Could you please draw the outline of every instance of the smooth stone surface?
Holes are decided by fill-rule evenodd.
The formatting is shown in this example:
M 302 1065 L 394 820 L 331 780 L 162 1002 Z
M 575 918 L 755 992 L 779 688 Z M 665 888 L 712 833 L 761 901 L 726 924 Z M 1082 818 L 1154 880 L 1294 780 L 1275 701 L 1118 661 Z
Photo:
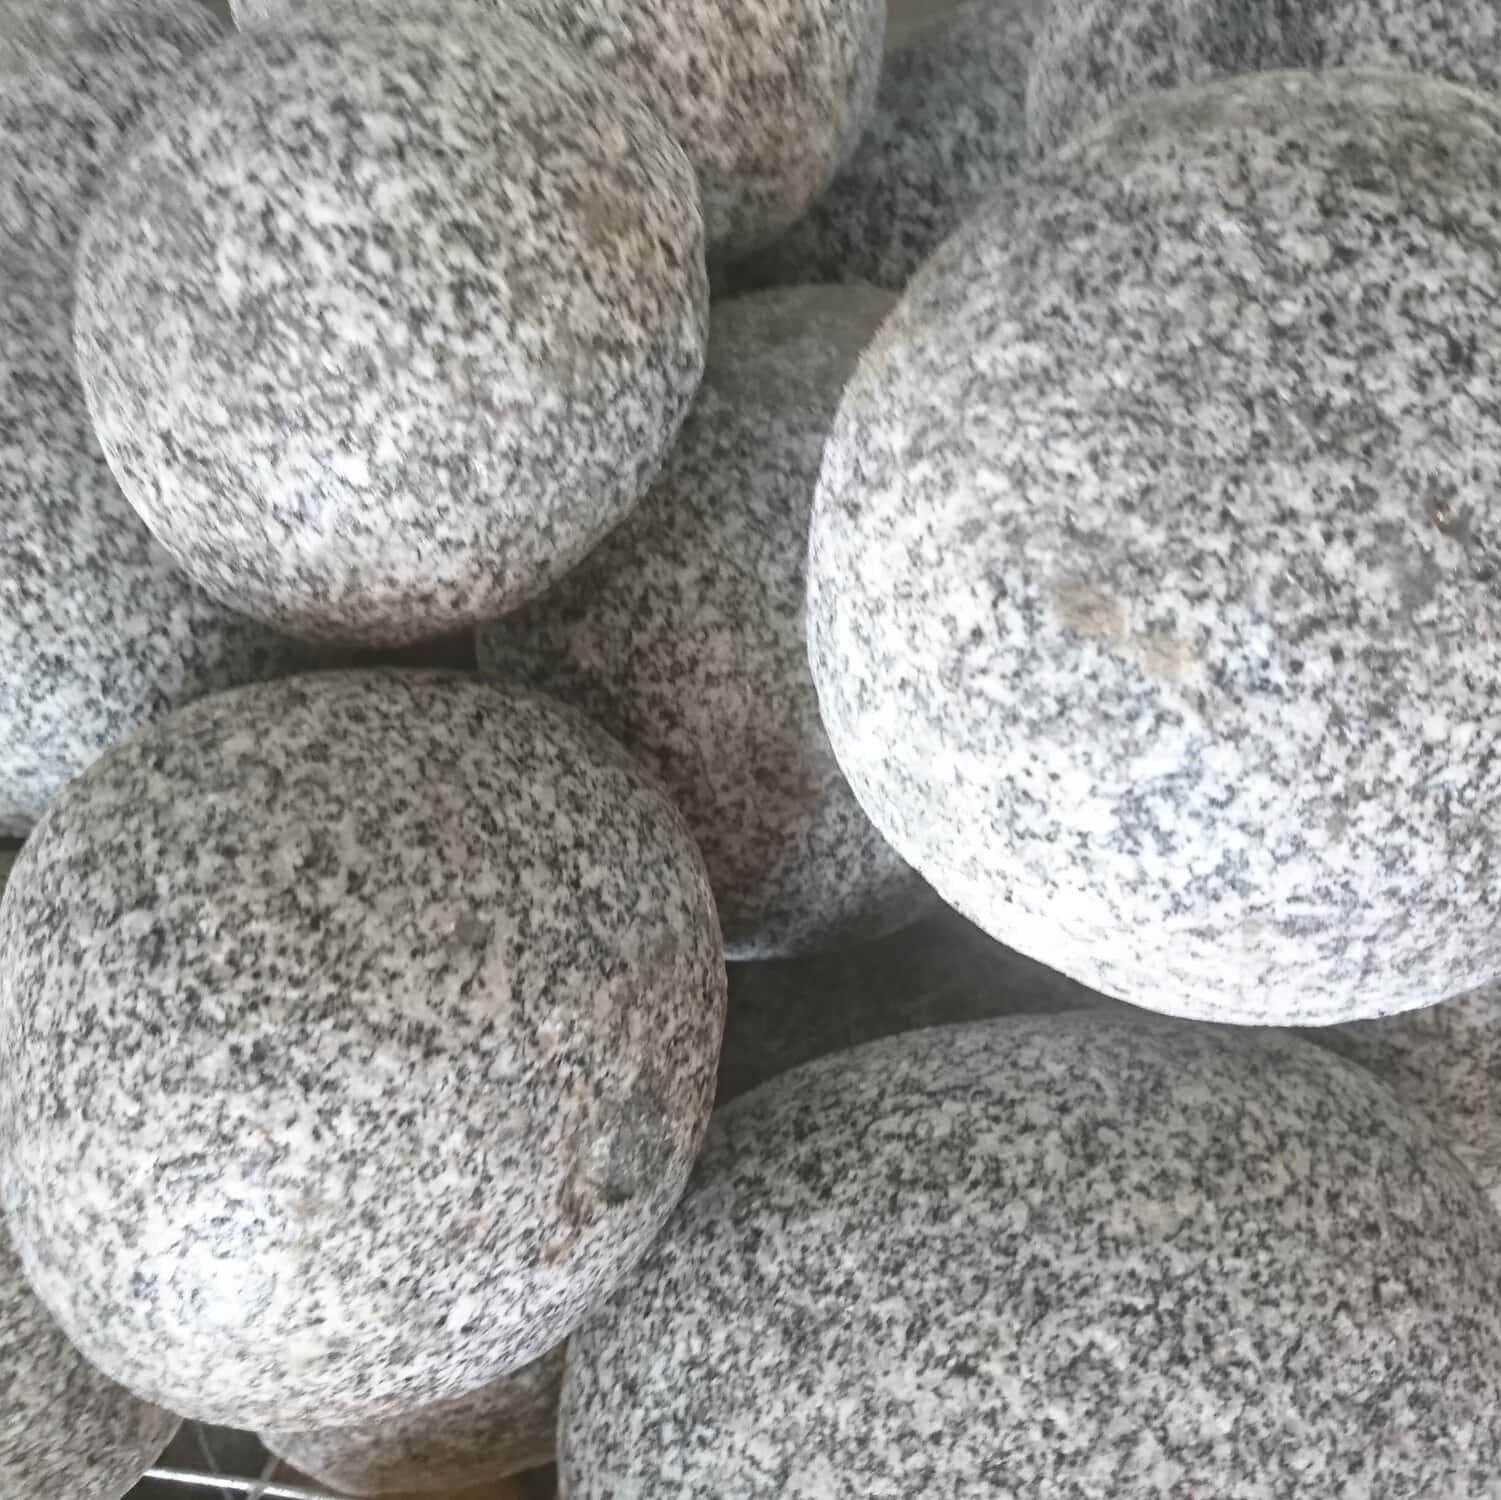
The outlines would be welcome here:
M 97 762 L 54 803 L 21 852 L 0 908 L 0 1185 L 27 1272 L 55 1316 L 94 1363 L 144 1396 L 208 1422 L 270 1428 L 357 1424 L 463 1395 L 551 1350 L 641 1254 L 680 1190 L 702 1135 L 713 1091 L 725 981 L 708 882 L 679 814 L 616 745 L 569 710 L 455 674 L 378 672 L 319 674 L 215 696 L 165 718 Z
M 632 517 L 550 594 L 477 634 L 481 669 L 547 690 L 583 709 L 661 776 L 704 852 L 730 957 L 749 958 L 813 950 L 888 932 L 932 905 L 927 889 L 870 824 L 840 773 L 821 723 L 807 660 L 802 618 L 807 527 L 823 444 L 846 380 L 895 299 L 872 289 L 823 287 L 776 291 L 715 303 L 706 378 L 664 474 Z
M 52 288 L 70 287 L 73 257 L 83 221 L 108 167 L 128 133 L 177 70 L 222 34 L 222 27 L 197 0 L 0 0 L 0 281 L 11 285 L 23 275 L 40 275 Z
M 0 1492 L 9 1497 L 64 1497 L 68 1500 L 121 1500 L 167 1445 L 180 1422 L 176 1416 L 141 1401 L 85 1363 L 29 1287 L 4 1225 L 0 1222 L 0 1437 Z
M 1309 1038 L 1368 1069 L 1390 1087 L 1404 1105 L 1427 1116 L 1497 1207 L 1501 1210 L 1501 985 L 1489 985 L 1442 1004 L 1396 1016 L 1308 1032 Z
M 1501 1454 L 1501 1220 L 1423 1120 L 1395 1111 L 1389 1093 L 1361 1070 L 1293 1037 L 1093 1016 L 1053 1016 L 949 1027 L 890 1039 L 798 1069 L 717 1113 L 689 1191 L 637 1273 L 571 1342 L 559 1436 L 562 1491 L 572 1500 L 824 1500 L 831 1495 L 992 1500 L 1021 1494 L 1092 1500 L 1320 1494 L 1334 1500 L 1403 1495 L 1489 1500 Z
M 719 1062 L 716 1106 L 720 1106 L 796 1066 L 880 1038 L 935 1026 L 1021 1015 L 1109 1007 L 1114 1003 L 1036 962 L 1001 945 L 954 912 L 945 909 L 887 937 L 835 953 L 730 965 L 726 1026 Z
M 1025 158 L 1025 94 L 1034 0 L 973 0 L 953 14 L 929 21 L 887 51 L 875 109 L 853 153 L 806 215 L 774 245 L 737 269 L 744 286 L 862 282 L 899 291 L 935 247 L 1021 166 Z
M 1476 92 L 1394 74 L 1261 75 L 1150 98 L 1017 180 L 925 266 L 848 388 L 825 455 L 809 545 L 809 648 L 825 723 L 842 767 L 874 823 L 949 902 L 996 937 L 1102 992 L 1170 1013 L 1249 1023 L 1327 1024 L 1413 1008 L 1486 983 L 1501 971 L 1501 901 L 1492 813 L 1501 793 L 1501 536 L 1501 106 Z
M 497 615 L 557 579 L 633 507 L 669 448 L 701 374 L 707 306 L 701 223 L 691 167 L 663 129 L 628 93 L 522 24 L 494 13 L 485 20 L 366 28 L 306 25 L 241 34 L 180 75 L 121 161 L 93 212 L 80 254 L 77 340 L 84 385 L 105 453 L 127 496 L 191 574 L 217 596 L 292 632 L 378 643 L 404 642 Z
M 24 836 L 67 779 L 149 719 L 205 693 L 319 664 L 327 658 L 225 608 L 198 589 L 178 570 L 122 496 L 95 439 L 74 368 L 66 290 L 40 279 L 0 283 L 0 836 Z
M 854 145 L 871 110 L 877 86 L 886 14 L 885 0 L 737 0 L 731 5 L 709 5 L 700 0 L 506 0 L 479 0 L 478 9 L 517 14 L 639 93 L 687 152 L 700 185 L 711 264 L 722 265 L 771 241 L 803 214 Z M 434 9 L 432 0 L 248 0 L 237 0 L 236 15 L 241 27 L 268 25 L 330 6 L 377 21 Z M 436 0 L 441 16 L 453 16 L 457 0 Z
M 1122 102 L 1140 95 L 1225 75 L 1291 69 L 1342 67 L 1403 70 L 1494 90 L 1501 89 L 1501 12 L 1492 0 L 1297 0 L 1294 5 L 1268 4 L 1266 0 L 1043 0 L 1027 91 L 1028 136 L 1034 150 L 1049 150 L 1101 120 Z
M 561 1346 L 527 1367 L 460 1399 L 367 1426 L 262 1433 L 266 1448 L 339 1493 L 357 1495 L 460 1489 L 507 1477 L 552 1462 L 555 1450 L 558 1405 L 566 1347 Z

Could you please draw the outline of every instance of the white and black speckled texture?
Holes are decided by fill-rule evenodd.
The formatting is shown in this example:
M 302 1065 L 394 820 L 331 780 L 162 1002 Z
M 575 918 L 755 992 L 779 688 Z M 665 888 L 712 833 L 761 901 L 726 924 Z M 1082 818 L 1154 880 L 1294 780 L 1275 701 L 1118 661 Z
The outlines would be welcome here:
M 708 865 L 729 956 L 743 959 L 811 950 L 880 935 L 930 908 L 932 895 L 866 819 L 838 768 L 823 729 L 808 667 L 802 616 L 807 528 L 822 449 L 845 382 L 895 298 L 874 289 L 825 287 L 778 290 L 715 303 L 706 378 L 663 475 L 636 512 L 578 569 L 545 597 L 477 634 L 481 668 L 552 692 L 586 711 L 657 773 L 682 808 Z
M 303 1472 L 345 1495 L 373 1495 L 397 1491 L 455 1490 L 478 1485 L 550 1463 L 554 1457 L 558 1409 L 566 1346 L 560 1346 L 534 1363 L 462 1398 L 367 1426 L 261 1433 L 265 1446 Z
M 20 853 L 0 910 L 0 1188 L 32 1283 L 82 1350 L 113 1378 L 185 1415 L 236 1426 L 352 1425 L 463 1395 L 552 1349 L 640 1255 L 681 1189 L 708 1118 L 726 981 L 707 878 L 679 814 L 616 745 L 568 709 L 456 674 L 379 672 L 319 674 L 217 695 L 167 717 L 101 759 L 57 799 Z
M 177 70 L 222 34 L 222 28 L 197 0 L 0 0 L 0 278 L 12 284 L 23 275 L 38 275 L 51 287 L 71 286 L 73 257 L 85 214 L 113 158 L 131 128 Z
M 768 243 L 800 217 L 847 155 L 871 111 L 878 80 L 886 10 L 884 0 L 739 0 L 723 5 L 694 0 L 506 0 L 481 0 L 480 7 L 519 15 L 639 93 L 688 152 L 701 188 L 710 260 L 716 267 Z M 257 27 L 332 6 L 379 20 L 433 9 L 432 0 L 241 0 L 235 8 L 241 26 Z M 455 0 L 436 0 L 445 16 L 454 14 Z
M 151 717 L 211 691 L 296 670 L 324 657 L 222 607 L 182 575 L 122 496 L 94 437 L 74 366 L 65 279 L 25 278 L 0 284 L 0 836 L 23 835 L 66 780 Z
M 221 607 L 188 584 L 121 497 L 96 442 L 74 370 L 71 327 L 74 254 L 86 210 L 129 130 L 178 69 L 222 33 L 222 27 L 194 0 L 0 0 L 0 836 L 24 835 L 61 783 L 154 712 L 207 691 L 309 663 L 309 655 Z
M 1377 1074 L 1408 1107 L 1427 1115 L 1496 1206 L 1501 1209 L 1501 985 L 1489 985 L 1441 1004 L 1401 1015 L 1311 1031 L 1308 1038 L 1335 1051 Z
M 1106 116 L 1115 107 L 1132 97 L 1225 75 L 1287 69 L 1343 67 L 1407 70 L 1493 90 L 1501 89 L 1501 11 L 1493 0 L 1298 0 L 1292 4 L 1253 0 L 1043 0 L 1027 86 L 1027 135 L 1034 150 L 1051 149 Z
M 13 1500 L 55 1496 L 67 1500 L 120 1500 L 161 1453 L 178 1426 L 179 1418 L 139 1400 L 87 1364 L 30 1289 L 4 1226 L 0 1221 L 0 1493 Z
M 1114 1003 L 998 943 L 956 913 L 945 910 L 884 938 L 831 954 L 730 965 L 726 1025 L 719 1063 L 716 1103 L 720 1105 L 799 1065 L 880 1038 L 934 1026 L 1023 1014 L 1047 1013 L 1110 1006 Z
M 949 902 L 999 938 L 1105 993 L 1165 1011 L 1234 1022 L 1322 1024 L 1408 1009 L 1484 984 L 1501 971 L 1501 904 L 1494 811 L 1501 792 L 1501 186 L 1501 106 L 1475 91 L 1394 74 L 1258 75 L 1145 99 L 1013 183 L 927 264 L 851 381 L 825 455 L 809 545 L 809 647 L 826 726 L 845 772 L 874 821 Z
M 517 21 L 490 15 L 483 24 L 311 25 L 241 34 L 179 75 L 128 150 L 90 219 L 79 256 L 78 347 L 84 386 L 104 449 L 130 501 L 209 592 L 295 632 L 389 644 L 498 615 L 558 578 L 632 508 L 664 458 L 701 374 L 707 312 L 701 218 L 690 164 L 653 117 L 607 79 Z
M 737 268 L 736 280 L 744 286 L 828 282 L 863 282 L 899 290 L 940 242 L 1022 165 L 1025 155 L 1025 96 L 1034 0 L 973 0 L 954 13 L 929 21 L 889 50 L 885 60 L 875 110 L 853 153 L 803 219 L 769 249 Z
M 718 1113 L 688 1192 L 639 1270 L 571 1342 L 559 1438 L 563 1493 L 575 1500 L 823 1500 L 829 1497 L 1098 1500 L 1432 1497 L 1491 1500 L 1501 1459 L 1501 1221 L 1425 1121 L 1404 1115 L 1370 1075 L 1294 1037 L 1094 1016 L 1023 1018 L 902 1035 L 798 1069 Z

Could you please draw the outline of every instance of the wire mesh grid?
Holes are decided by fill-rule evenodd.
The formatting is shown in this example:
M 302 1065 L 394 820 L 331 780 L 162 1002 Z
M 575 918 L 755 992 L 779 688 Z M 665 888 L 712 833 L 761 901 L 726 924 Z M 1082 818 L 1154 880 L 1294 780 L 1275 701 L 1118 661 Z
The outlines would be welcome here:
M 253 1434 L 186 1421 L 164 1455 L 129 1495 L 128 1500 L 341 1500 L 340 1493 L 311 1480 L 268 1451 Z M 549 1467 L 459 1492 L 444 1490 L 430 1492 L 430 1500 L 555 1500 L 557 1474 Z
M 270 1453 L 253 1435 L 187 1422 L 162 1457 L 130 1495 L 129 1500 L 227 1500 L 330 1500 L 332 1492 L 296 1473 Z

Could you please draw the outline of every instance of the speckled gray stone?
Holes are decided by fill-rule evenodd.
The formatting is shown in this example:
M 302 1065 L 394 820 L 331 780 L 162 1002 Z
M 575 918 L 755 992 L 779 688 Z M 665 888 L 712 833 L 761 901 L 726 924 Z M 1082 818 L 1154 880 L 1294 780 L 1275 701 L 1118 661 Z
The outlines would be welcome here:
M 707 878 L 678 813 L 612 742 L 567 709 L 457 674 L 384 671 L 318 674 L 215 696 L 168 716 L 101 759 L 55 801 L 17 859 L 0 912 L 0 1188 L 31 1281 L 78 1346 L 113 1378 L 185 1415 L 242 1427 L 353 1425 L 463 1395 L 552 1349 L 641 1253 L 681 1188 L 707 1120 L 722 1024 L 724 973 Z
M 834 953 L 730 965 L 726 1025 L 719 1063 L 716 1103 L 720 1105 L 801 1064 L 880 1038 L 934 1026 L 1023 1014 L 1047 1013 L 1113 1006 L 1110 1001 L 1038 963 L 999 944 L 955 912 L 944 910 L 884 938 Z
M 875 823 L 951 904 L 1003 941 L 1107 994 L 1165 1011 L 1233 1022 L 1322 1024 L 1408 1009 L 1484 984 L 1501 971 L 1501 893 L 1493 812 L 1501 796 L 1501 531 L 1501 106 L 1475 91 L 1392 74 L 1262 75 L 1151 97 L 1019 179 L 927 263 L 851 382 L 825 453 L 808 561 L 810 654 L 826 727 L 845 773 Z
M 83 220 L 104 173 L 131 128 L 177 70 L 222 33 L 222 27 L 197 0 L 0 0 L 0 279 L 11 285 L 23 274 L 39 274 L 55 287 L 70 284 L 73 258 Z
M 483 24 L 307 25 L 240 35 L 180 74 L 124 157 L 90 219 L 79 257 L 78 348 L 85 389 L 104 450 L 127 496 L 179 560 L 210 592 L 292 632 L 374 642 L 402 642 L 493 616 L 547 586 L 629 512 L 664 458 L 701 374 L 707 308 L 701 221 L 689 162 L 648 112 L 607 79 L 517 21 L 494 14 Z
M 179 571 L 123 498 L 96 443 L 73 364 L 66 288 L 41 277 L 0 283 L 0 786 L 0 836 L 24 835 L 65 781 L 149 718 L 210 691 L 321 663 L 328 653 L 300 646 L 217 604 Z
M 878 1042 L 790 1073 L 718 1113 L 689 1191 L 637 1273 L 571 1343 L 559 1437 L 562 1490 L 572 1500 L 819 1500 L 832 1496 L 1054 1497 L 1058 1500 L 1416 1496 L 1490 1500 L 1501 1455 L 1501 1221 L 1424 1121 L 1403 1115 L 1369 1074 L 1293 1037 L 1092 1016 L 1057 1016 L 944 1028 Z
M 1284 69 L 1344 67 L 1404 70 L 1495 90 L 1501 87 L 1501 12 L 1493 0 L 1298 0 L 1293 4 L 1270 4 L 1265 0 L 1043 0 L 1027 86 L 1027 134 L 1034 150 L 1048 150 L 1100 120 L 1123 101 L 1139 95 L 1225 75 Z
M 71 324 L 74 257 L 84 214 L 129 129 L 179 68 L 221 34 L 221 26 L 195 0 L 0 0 L 0 665 L 0 836 L 24 834 L 62 782 L 154 712 L 207 691 L 310 663 L 309 655 L 214 603 L 182 577 L 120 495 L 95 440 L 74 371 Z
M 825 282 L 863 282 L 900 290 L 930 252 L 1022 164 L 1025 156 L 1025 92 L 1034 0 L 973 0 L 954 13 L 929 21 L 888 50 L 875 109 L 853 153 L 803 219 L 771 247 L 736 269 L 737 281 L 745 287 Z
M 1489 985 L 1442 1004 L 1401 1015 L 1311 1031 L 1309 1038 L 1360 1064 L 1381 1078 L 1407 1106 L 1427 1116 L 1499 1209 L 1501 1205 L 1501 985 Z
M 467 1488 L 550 1463 L 554 1457 L 558 1408 L 566 1346 L 560 1346 L 534 1363 L 467 1396 L 368 1426 L 261 1433 L 265 1446 L 303 1472 L 343 1494 L 359 1495 Z
M 68 1500 L 120 1500 L 163 1450 L 178 1426 L 178 1417 L 138 1400 L 85 1362 L 30 1289 L 4 1226 L 0 1220 L 0 1381 L 0 1493 L 15 1500 L 54 1496 Z
M 764 245 L 796 221 L 827 183 L 870 114 L 877 86 L 886 10 L 883 0 L 735 0 L 734 5 L 709 5 L 700 0 L 505 0 L 465 0 L 467 7 L 519 15 L 637 91 L 688 152 L 701 188 L 710 259 L 716 266 Z M 280 23 L 287 15 L 332 8 L 378 21 L 438 9 L 451 19 L 457 0 L 237 0 L 237 20 L 246 28 Z
M 683 810 L 708 864 L 729 956 L 746 958 L 813 950 L 887 932 L 931 906 L 928 890 L 869 823 L 839 772 L 821 724 L 807 662 L 802 617 L 807 526 L 822 448 L 846 379 L 895 298 L 873 289 L 824 287 L 775 291 L 715 303 L 706 378 L 663 475 L 636 513 L 563 583 L 536 602 L 478 633 L 481 669 L 548 690 L 583 709 L 655 770 Z

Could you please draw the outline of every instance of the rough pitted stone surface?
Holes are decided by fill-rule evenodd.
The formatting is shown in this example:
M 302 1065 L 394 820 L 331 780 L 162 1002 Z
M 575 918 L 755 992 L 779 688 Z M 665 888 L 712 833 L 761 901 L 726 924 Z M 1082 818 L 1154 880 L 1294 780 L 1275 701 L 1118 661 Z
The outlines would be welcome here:
M 293 632 L 379 642 L 410 640 L 494 615 L 539 591 L 586 553 L 633 505 L 660 465 L 701 375 L 707 306 L 701 224 L 691 167 L 655 119 L 612 82 L 513 19 L 472 24 L 454 20 L 369 28 L 307 25 L 241 34 L 177 77 L 96 204 L 79 256 L 78 343 L 83 382 L 105 452 L 129 500 L 208 591 Z
M 562 1485 L 570 1500 L 822 1500 L 832 1495 L 1109 1500 L 1212 1495 L 1234 1500 L 1312 1493 L 1338 1500 L 1403 1495 L 1489 1500 L 1501 1454 L 1501 1318 L 1493 1291 L 1501 1268 L 1501 1221 L 1424 1120 L 1403 1115 L 1369 1074 L 1293 1037 L 1091 1016 L 1056 1016 L 948 1027 L 882 1041 L 793 1071 L 718 1113 L 688 1192 L 640 1268 L 571 1344 L 559 1436 Z
M 0 0 L 0 274 L 12 285 L 21 274 L 39 275 L 56 288 L 71 285 L 73 255 L 86 212 L 125 136 L 175 72 L 223 33 L 220 24 L 195 0 Z
M 178 1418 L 136 1398 L 87 1364 L 30 1289 L 4 1226 L 0 1221 L 0 1380 L 0 1492 L 8 1496 L 66 1496 L 68 1500 L 120 1500 L 167 1445 L 178 1425 Z
M 931 21 L 890 49 L 884 62 L 876 107 L 853 153 L 805 217 L 771 248 L 737 269 L 741 285 L 863 282 L 900 290 L 929 253 L 1021 165 L 1025 157 L 1025 98 L 1033 0 L 975 0 L 955 13 Z
M 874 822 L 948 902 L 1001 940 L 1105 993 L 1168 1012 L 1236 1022 L 1323 1024 L 1409 1009 L 1485 984 L 1501 971 L 1501 898 L 1492 812 L 1501 793 L 1501 510 L 1501 106 L 1477 92 L 1396 74 L 1260 75 L 1152 97 L 1019 179 L 928 262 L 851 381 L 825 455 L 809 545 L 809 648 L 825 722 L 844 771 Z
M 523 1369 L 462 1398 L 367 1426 L 261 1433 L 266 1447 L 309 1475 L 343 1494 L 373 1495 L 399 1491 L 454 1490 L 495 1480 L 550 1463 L 554 1457 L 559 1395 L 564 1369 L 565 1345 Z
M 105 1373 L 184 1415 L 248 1427 L 352 1425 L 461 1396 L 551 1350 L 640 1255 L 681 1189 L 708 1116 L 726 984 L 707 878 L 678 813 L 612 741 L 559 705 L 452 674 L 377 672 L 320 674 L 217 695 L 167 717 L 99 760 L 54 803 L 21 852 L 0 908 L 0 1184 L 27 1274 L 65 1330 Z
M 517 14 L 639 93 L 687 151 L 701 188 L 710 259 L 717 266 L 766 244 L 799 219 L 853 146 L 870 111 L 877 87 L 886 11 L 884 0 L 737 0 L 731 5 L 709 5 L 700 0 L 505 0 L 462 0 L 467 8 Z M 380 23 L 425 11 L 452 17 L 456 0 L 272 0 L 239 0 L 235 14 L 244 28 L 282 23 L 290 16 L 330 8 Z
M 24 836 L 65 781 L 152 716 L 214 690 L 289 672 L 325 658 L 214 602 L 179 571 L 122 496 L 94 436 L 74 367 L 66 280 L 25 277 L 0 283 L 0 836 Z
M 1108 1007 L 1114 1004 L 1071 980 L 999 944 L 955 912 L 944 910 L 885 938 L 834 953 L 730 965 L 726 1025 L 719 1063 L 716 1103 L 720 1105 L 801 1064 L 887 1036 L 943 1025 L 1009 1016 Z
M 1309 1032 L 1310 1038 L 1374 1072 L 1409 1107 L 1427 1116 L 1499 1209 L 1501 1205 L 1501 985 L 1489 985 L 1453 1000 L 1411 1013 Z
M 805 951 L 880 935 L 929 908 L 928 890 L 869 823 L 840 773 L 824 732 L 808 667 L 802 617 L 807 527 L 822 449 L 845 382 L 895 298 L 873 289 L 824 287 L 772 291 L 716 303 L 705 380 L 664 474 L 633 516 L 555 590 L 478 635 L 481 668 L 552 692 L 584 710 L 656 771 L 684 812 L 710 871 L 728 954 L 739 959 Z
M 1501 12 L 1492 0 L 1296 0 L 1295 4 L 1270 4 L 1265 0 L 1043 0 L 1027 85 L 1027 133 L 1033 149 L 1048 150 L 1104 118 L 1119 104 L 1134 97 L 1220 76 L 1286 69 L 1358 68 L 1403 70 L 1494 90 L 1501 89 Z

